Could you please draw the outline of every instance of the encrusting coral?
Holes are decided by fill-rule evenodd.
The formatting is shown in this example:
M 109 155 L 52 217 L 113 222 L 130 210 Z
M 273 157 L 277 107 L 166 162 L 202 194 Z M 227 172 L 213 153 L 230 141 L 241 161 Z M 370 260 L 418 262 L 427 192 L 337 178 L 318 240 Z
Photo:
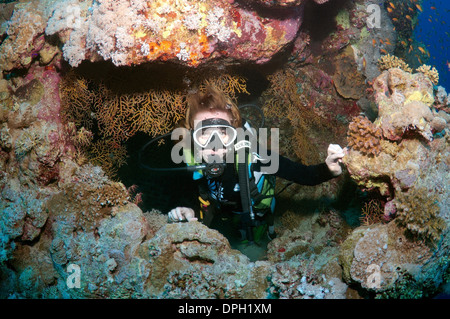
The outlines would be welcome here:
M 395 220 L 398 224 L 404 227 L 414 236 L 428 243 L 435 244 L 439 242 L 441 238 L 441 235 L 447 226 L 444 219 L 439 216 L 440 212 L 439 199 L 437 195 L 429 192 L 427 188 L 422 187 L 420 188 L 415 188 L 406 193 L 400 192 L 396 193 L 397 212 L 397 216 Z
M 398 57 L 393 55 L 388 54 L 380 57 L 378 61 L 379 70 L 383 71 L 388 70 L 392 68 L 399 68 L 404 71 L 410 73 L 414 71 L 405 61 Z M 434 85 L 437 85 L 439 81 L 439 74 L 436 68 L 428 65 L 423 64 L 415 70 L 424 74 L 431 80 Z
M 370 121 L 367 117 L 363 116 L 359 116 L 354 118 L 349 125 L 348 136 L 348 146 L 357 150 L 364 154 L 376 156 L 381 152 L 381 147 L 380 140 L 382 137 L 382 130 Z
M 90 162 L 95 165 L 100 166 L 111 179 L 117 176 L 118 169 L 123 165 L 126 164 L 127 156 L 127 151 L 125 146 L 113 140 L 109 139 L 100 139 L 90 145 L 87 152 L 87 156 Z

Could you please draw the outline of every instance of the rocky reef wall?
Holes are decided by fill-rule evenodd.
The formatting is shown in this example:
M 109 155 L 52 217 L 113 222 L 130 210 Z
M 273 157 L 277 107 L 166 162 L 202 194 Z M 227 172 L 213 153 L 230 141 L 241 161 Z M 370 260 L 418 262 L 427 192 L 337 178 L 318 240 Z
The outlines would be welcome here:
M 419 72 L 413 74 L 397 68 L 390 68 L 374 80 L 375 95 L 379 111 L 378 119 L 373 124 L 361 117 L 355 119 L 354 125 L 350 125 L 352 147 L 345 161 L 352 178 L 363 188 L 379 193 L 384 199 L 384 209 L 381 214 L 388 225 L 373 226 L 356 230 L 343 245 L 342 258 L 343 269 L 349 281 L 355 281 L 383 296 L 398 297 L 402 294 L 400 290 L 408 286 L 407 282 L 413 278 L 415 285 L 414 289 L 407 289 L 406 297 L 427 297 L 441 282 L 435 278 L 443 278 L 442 274 L 448 267 L 446 252 L 448 245 L 449 198 L 448 185 L 449 176 L 448 129 L 448 114 L 431 106 L 435 103 L 432 80 L 424 74 Z M 433 267 L 443 263 L 447 266 L 439 270 Z M 431 265 L 433 272 L 428 272 Z
M 394 51 L 395 35 L 385 6 L 378 6 L 380 27 L 368 26 L 375 1 L 303 1 L 137 1 L 107 1 L 42 1 L 2 3 L 0 47 L 0 287 L 0 298 L 368 298 L 431 297 L 448 278 L 449 172 L 449 132 L 448 97 L 443 88 L 437 86 L 431 73 L 400 69 L 398 62 L 381 69 L 378 58 Z M 127 161 L 122 148 L 137 130 L 152 135 L 171 129 L 176 118 L 183 112 L 183 93 L 194 88 L 195 79 L 213 73 L 229 74 L 222 89 L 235 98 L 256 100 L 265 112 L 268 126 L 280 128 L 282 154 L 310 165 L 324 160 L 327 143 L 349 144 L 345 177 L 316 187 L 292 186 L 280 196 L 280 212 L 276 217 L 277 238 L 269 243 L 265 259 L 255 261 L 233 247 L 224 235 L 197 222 L 168 224 L 166 216 L 157 210 L 143 209 L 135 192 L 111 172 Z M 121 85 L 114 79 L 125 70 L 130 75 L 154 72 L 146 81 L 166 85 L 164 72 L 175 65 L 182 92 L 176 90 L 143 92 L 136 91 L 115 95 L 94 78 Z M 367 223 L 361 226 L 358 219 L 362 211 L 353 212 L 343 201 L 353 203 L 359 191 L 378 199 L 379 205 L 362 207 Z M 128 118 L 142 119 L 146 113 L 152 120 L 132 132 Z M 247 80 L 235 68 L 258 74 L 264 85 Z M 103 151 L 89 157 L 87 146 L 102 144 Z M 90 78 L 85 75 L 87 70 L 114 70 Z M 159 99 L 158 109 L 144 101 Z M 113 113 L 124 104 L 123 113 Z

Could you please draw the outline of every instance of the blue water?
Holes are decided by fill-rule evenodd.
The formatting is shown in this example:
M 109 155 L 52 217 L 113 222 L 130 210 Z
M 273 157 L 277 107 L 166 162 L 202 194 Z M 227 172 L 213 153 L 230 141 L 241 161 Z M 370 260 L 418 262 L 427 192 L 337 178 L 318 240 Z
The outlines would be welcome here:
M 423 43 L 430 54 L 429 60 L 425 63 L 435 67 L 438 71 L 440 76 L 439 85 L 445 87 L 448 94 L 450 91 L 450 73 L 448 64 L 450 61 L 449 49 L 450 33 L 450 0 L 425 0 L 420 3 L 423 10 L 423 12 L 418 15 L 418 22 L 414 30 L 414 37 L 417 42 Z M 419 3 L 418 1 L 414 3 Z

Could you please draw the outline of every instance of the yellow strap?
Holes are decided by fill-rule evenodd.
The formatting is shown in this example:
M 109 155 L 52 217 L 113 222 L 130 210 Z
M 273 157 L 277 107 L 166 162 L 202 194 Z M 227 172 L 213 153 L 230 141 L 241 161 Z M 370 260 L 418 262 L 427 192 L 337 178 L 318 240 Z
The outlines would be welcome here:
M 198 198 L 200 202 L 206 206 L 209 206 L 210 204 L 210 202 L 208 200 L 204 201 L 200 195 Z

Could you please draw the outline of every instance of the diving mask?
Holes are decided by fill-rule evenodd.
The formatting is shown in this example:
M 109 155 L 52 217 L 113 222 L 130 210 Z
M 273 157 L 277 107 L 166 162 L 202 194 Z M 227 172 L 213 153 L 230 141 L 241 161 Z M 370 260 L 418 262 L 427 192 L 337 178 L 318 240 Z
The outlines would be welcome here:
M 195 143 L 199 146 L 203 148 L 207 148 L 216 147 L 222 146 L 226 148 L 232 145 L 236 139 L 237 133 L 236 129 L 227 121 L 223 119 L 217 118 L 213 118 L 198 122 L 193 132 L 193 138 Z

